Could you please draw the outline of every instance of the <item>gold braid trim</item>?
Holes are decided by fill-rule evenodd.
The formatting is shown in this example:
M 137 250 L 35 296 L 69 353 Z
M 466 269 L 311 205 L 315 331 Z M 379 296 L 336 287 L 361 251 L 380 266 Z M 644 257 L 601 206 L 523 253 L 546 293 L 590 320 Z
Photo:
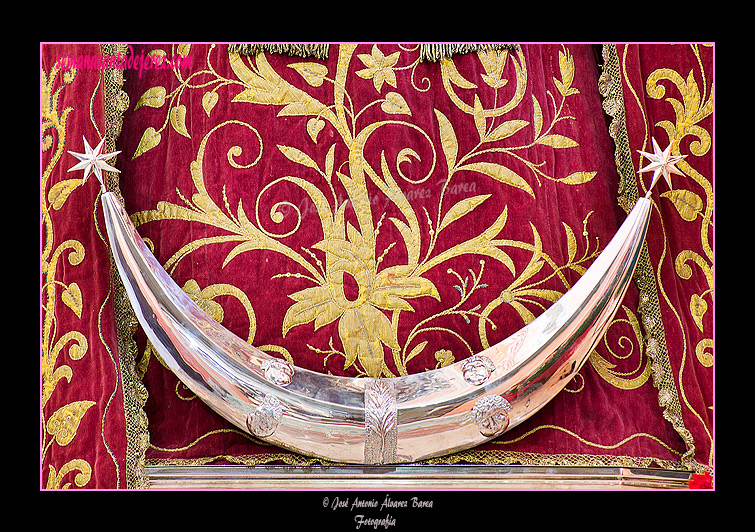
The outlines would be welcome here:
M 646 243 L 640 255 L 634 278 L 639 290 L 639 310 L 646 335 L 645 340 L 646 351 L 651 362 L 651 369 L 654 386 L 658 389 L 658 404 L 663 410 L 663 418 L 670 423 L 684 441 L 687 451 L 682 455 L 681 460 L 685 467 L 697 472 L 707 471 L 712 472 L 712 468 L 699 463 L 694 459 L 695 447 L 693 435 L 685 426 L 678 392 L 671 367 L 660 308 L 657 285 Z M 636 176 L 636 172 L 632 161 L 625 119 L 625 105 L 623 97 L 621 68 L 616 45 L 603 45 L 602 53 L 603 59 L 602 73 L 599 80 L 599 90 L 604 99 L 603 106 L 604 110 L 612 119 L 609 126 L 609 133 L 615 143 L 615 158 L 620 180 L 618 191 L 618 204 L 628 213 L 639 197 Z
M 421 462 L 430 465 L 479 464 L 487 465 L 560 466 L 579 466 L 608 467 L 612 466 L 640 468 L 651 468 L 656 467 L 669 470 L 687 470 L 686 465 L 679 462 L 648 457 L 572 454 L 542 454 L 538 453 L 495 450 L 478 450 L 473 449 L 428 460 Z
M 229 51 L 248 56 L 255 55 L 262 52 L 277 53 L 294 56 L 324 60 L 328 58 L 329 44 L 325 43 L 314 44 L 268 43 L 263 44 L 255 43 L 229 44 Z M 436 62 L 457 55 L 472 52 L 490 50 L 517 49 L 519 45 L 507 43 L 488 43 L 484 44 L 464 43 L 421 43 L 419 57 L 420 61 L 429 61 Z
M 148 420 L 143 408 L 146 403 L 148 394 L 143 384 L 136 375 L 135 366 L 138 351 L 134 337 L 138 323 L 115 265 L 111 256 L 111 276 L 114 299 L 114 308 L 118 348 L 126 423 L 126 487 L 130 489 L 142 489 L 150 486 L 145 470 L 145 457 L 149 442 Z M 123 70 L 116 68 L 104 70 L 105 89 L 104 100 L 105 110 L 106 152 L 116 151 L 116 141 L 120 134 L 123 121 L 123 113 L 129 108 L 129 97 L 123 89 Z M 125 55 L 127 51 L 127 44 L 102 44 L 101 48 L 103 56 Z M 123 202 L 119 186 L 118 174 L 106 171 L 106 186 Z M 117 156 L 110 164 L 117 165 Z
M 256 466 L 273 464 L 277 462 L 286 465 L 304 467 L 319 465 L 335 465 L 334 463 L 324 460 L 291 453 L 274 452 L 276 453 L 263 453 L 259 454 L 235 456 L 231 455 L 222 455 L 191 459 L 169 458 L 148 460 L 147 465 L 153 466 L 162 465 L 207 465 L 217 461 L 225 461 L 231 464 L 249 466 Z

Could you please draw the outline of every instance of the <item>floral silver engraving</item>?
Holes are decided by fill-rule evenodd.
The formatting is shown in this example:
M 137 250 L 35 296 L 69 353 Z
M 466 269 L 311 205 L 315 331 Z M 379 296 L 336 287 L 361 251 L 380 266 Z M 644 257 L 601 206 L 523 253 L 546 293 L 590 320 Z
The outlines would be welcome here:
M 281 386 L 286 386 L 291 383 L 294 373 L 294 368 L 291 364 L 284 360 L 276 358 L 272 358 L 262 362 L 261 367 L 267 380 Z
M 258 437 L 263 438 L 271 436 L 275 431 L 282 416 L 282 406 L 278 398 L 272 395 L 266 395 L 261 403 L 253 413 L 249 414 L 246 421 L 247 427 L 252 434 Z
M 475 385 L 480 385 L 487 381 L 493 371 L 497 368 L 490 358 L 483 355 L 473 355 L 465 360 L 461 365 L 461 369 L 463 377 L 468 383 Z
M 374 464 L 382 464 L 395 462 L 397 449 L 397 405 L 394 393 L 393 383 L 385 379 L 371 379 L 365 386 L 365 463 Z
M 478 427 L 481 434 L 488 437 L 498 436 L 504 432 L 508 427 L 510 419 L 508 414 L 512 409 L 510 403 L 500 395 L 488 395 L 479 399 L 474 406 L 471 412 L 471 419 Z

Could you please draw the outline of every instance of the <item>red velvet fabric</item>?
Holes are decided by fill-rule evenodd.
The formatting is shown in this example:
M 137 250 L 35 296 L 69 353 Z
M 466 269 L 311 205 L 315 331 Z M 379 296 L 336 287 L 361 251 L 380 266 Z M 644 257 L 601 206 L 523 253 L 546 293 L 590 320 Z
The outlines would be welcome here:
M 512 334 L 552 303 L 548 298 L 567 289 L 591 259 L 569 268 L 569 227 L 576 245 L 574 257 L 589 256 L 607 243 L 625 215 L 616 202 L 618 182 L 612 145 L 597 88 L 598 71 L 592 46 L 526 45 L 520 58 L 510 52 L 501 77 L 508 82 L 497 88 L 485 84 L 486 64 L 477 53 L 456 57 L 444 78 L 441 65 L 427 62 L 408 70 L 416 55 L 395 45 L 359 45 L 349 59 L 345 79 L 349 110 L 359 114 L 352 136 L 383 120 L 364 145 L 364 163 L 384 177 L 383 159 L 409 201 L 421 227 L 420 256 L 427 253 L 431 239 L 425 209 L 435 217 L 448 169 L 439 112 L 454 130 L 458 158 L 473 151 L 481 139 L 473 113 L 476 96 L 482 109 L 500 108 L 517 97 L 516 66 L 526 71 L 527 83 L 519 103 L 486 123 L 490 130 L 503 123 L 524 124 L 518 132 L 483 147 L 519 147 L 511 152 L 491 152 L 468 160 L 502 165 L 528 184 L 520 187 L 468 169 L 455 174 L 440 211 L 463 199 L 488 194 L 492 197 L 440 233 L 432 255 L 472 238 L 492 225 L 506 207 L 507 221 L 495 236 L 508 242 L 499 248 L 509 256 L 514 272 L 502 262 L 478 253 L 459 254 L 423 274 L 437 289 L 437 296 L 404 299 L 414 310 L 399 314 L 397 341 L 409 352 L 426 341 L 427 345 L 404 368 L 409 372 L 432 369 L 445 354 L 459 360 Z M 201 163 L 207 194 L 218 207 L 236 215 L 240 202 L 252 223 L 277 233 L 295 232 L 278 240 L 293 249 L 314 249 L 325 235 L 313 205 L 300 186 L 281 177 L 302 178 L 328 193 L 326 181 L 308 161 L 324 168 L 331 149 L 335 169 L 348 176 L 354 171 L 343 134 L 327 122 L 314 138 L 306 126 L 315 113 L 299 113 L 284 102 L 271 106 L 241 93 L 254 84 L 252 71 L 272 68 L 290 85 L 330 107 L 336 102 L 332 83 L 323 80 L 338 75 L 339 48 L 334 45 L 327 61 L 312 61 L 276 54 L 248 61 L 234 71 L 222 46 L 212 49 L 192 45 L 193 71 L 208 70 L 184 85 L 169 71 L 129 79 L 128 92 L 137 97 L 160 86 L 176 99 L 157 107 L 141 107 L 132 114 L 121 141 L 125 153 L 135 154 L 148 128 L 161 129 L 160 143 L 127 162 L 121 183 L 128 208 L 180 286 L 195 292 L 220 281 L 238 287 L 248 298 L 256 320 L 252 343 L 283 347 L 297 365 L 318 371 L 354 375 L 368 370 L 350 358 L 343 343 L 345 315 L 326 326 L 313 328 L 314 318 L 286 329 L 286 314 L 312 281 L 279 274 L 307 272 L 283 254 L 255 249 L 227 258 L 239 241 L 200 246 L 176 263 L 171 258 L 189 243 L 228 233 L 209 223 L 188 222 L 179 211 L 196 191 L 191 167 L 206 141 Z M 684 449 L 674 428 L 662 421 L 656 390 L 649 379 L 631 392 L 611 385 L 588 364 L 569 389 L 528 422 L 493 443 L 462 456 L 467 461 L 507 461 L 528 454 L 558 461 L 560 456 L 630 457 L 675 462 Z M 199 460 L 262 453 L 278 457 L 278 450 L 262 447 L 240 435 L 196 401 L 187 401 L 174 377 L 158 365 L 151 363 L 145 379 L 150 390 L 151 460 Z M 644 367 L 642 348 L 630 320 L 638 317 L 636 293 L 630 294 L 605 345 L 598 350 L 623 375 Z M 408 263 L 409 251 L 395 225 L 386 221 L 403 215 L 367 178 L 373 228 L 384 215 L 376 245 L 377 255 L 398 241 L 385 257 L 385 268 Z M 409 338 L 422 321 L 458 303 L 465 277 L 469 292 L 482 260 L 486 260 L 480 284 L 459 309 L 496 307 L 488 315 L 495 327 L 473 314 L 451 314 L 435 317 L 434 330 Z M 249 312 L 239 311 L 239 301 L 223 302 L 223 324 L 244 338 L 251 338 Z M 553 133 L 575 141 L 569 149 L 533 142 L 538 119 Z M 532 277 L 526 269 L 532 257 L 533 229 L 552 264 L 543 263 Z M 398 56 L 392 74 L 383 72 L 383 85 L 369 69 L 375 60 Z M 343 293 L 356 299 L 360 281 L 344 277 Z M 411 112 L 385 112 L 388 93 Z M 348 196 L 336 174 L 329 176 L 339 203 Z M 384 377 L 401 373 L 386 348 Z M 178 128 L 171 127 L 170 116 L 183 104 L 186 118 Z M 362 231 L 356 210 L 346 209 L 346 222 Z M 568 176 L 582 176 L 595 171 L 594 177 L 577 185 L 563 181 Z M 305 165 L 293 160 L 292 151 L 289 146 L 309 155 Z M 241 147 L 231 160 L 251 168 L 232 168 L 227 153 Z M 300 208 L 301 218 L 280 202 L 286 201 Z M 313 263 L 325 256 L 302 256 Z M 246 87 L 237 82 L 246 73 Z
M 67 172 L 79 161 L 67 152 L 84 152 L 83 137 L 96 147 L 105 129 L 103 70 L 96 69 L 55 67 L 59 56 L 102 56 L 99 45 L 68 45 L 41 46 L 41 116 L 42 120 L 40 209 L 41 283 L 42 309 L 41 316 L 41 487 L 48 488 L 110 489 L 126 487 L 126 458 L 127 438 L 110 269 L 109 246 L 104 238 L 104 226 L 98 202 L 100 188 L 95 177 L 82 184 L 83 172 Z
M 627 45 L 617 46 L 617 54 L 623 66 L 622 82 L 626 108 L 626 128 L 633 159 L 638 169 L 648 163 L 636 150 L 652 152 L 651 138 L 655 138 L 662 148 L 672 144 L 672 153 L 687 156 L 677 165 L 684 175 L 671 175 L 671 187 L 664 181 L 658 184 L 655 199 L 656 209 L 647 238 L 650 258 L 657 278 L 660 307 L 673 380 L 680 397 L 678 414 L 670 418 L 672 423 L 684 426 L 694 441 L 694 457 L 700 464 L 713 464 L 713 440 L 714 248 L 714 49 L 712 45 L 667 44 L 654 46 Z M 650 174 L 642 174 L 639 189 L 644 193 L 650 182 Z
M 712 154 L 705 132 L 711 135 L 712 49 L 685 45 L 618 45 L 617 52 L 628 145 L 612 138 L 612 118 L 603 113 L 597 48 L 590 45 L 527 44 L 518 51 L 457 55 L 448 63 L 419 62 L 415 45 L 359 44 L 353 50 L 333 44 L 326 60 L 271 54 L 236 59 L 225 45 L 133 45 L 132 56 L 183 55 L 191 60 L 175 69 L 126 70 L 125 90 L 131 99 L 117 143 L 120 193 L 139 230 L 176 282 L 227 328 L 254 345 L 309 369 L 333 374 L 391 376 L 428 370 L 466 357 L 515 333 L 567 290 L 608 243 L 625 216 L 622 197 L 644 163 L 635 150 L 651 151 L 650 135 L 664 147 L 673 138 L 686 158 L 679 166 L 688 177 L 673 176 L 674 193 L 663 182 L 658 185 L 647 249 L 661 324 L 648 324 L 648 304 L 633 284 L 604 340 L 567 388 L 527 422 L 486 445 L 438 460 L 444 462 L 654 466 L 698 469 L 712 466 L 712 277 L 704 275 L 712 265 Z M 109 263 L 96 204 L 97 187 L 93 178 L 56 202 L 50 192 L 76 161 L 63 150 L 83 151 L 82 134 L 94 145 L 104 133 L 99 70 L 81 68 L 71 82 L 58 75 L 49 87 L 62 89 L 50 112 L 43 86 L 43 126 L 70 106 L 65 125 L 54 132 L 48 149 L 43 130 L 43 213 L 49 212 L 51 223 L 43 228 L 43 267 L 53 249 L 70 239 L 79 241 L 88 252 L 81 265 L 60 259 L 43 292 L 43 317 L 56 325 L 43 331 L 43 358 L 67 331 L 80 331 L 89 342 L 85 357 L 62 353 L 43 376 L 67 363 L 73 376 L 59 381 L 43 406 L 42 481 L 52 487 L 70 485 L 74 471 L 55 477 L 66 467 L 88 469 L 78 487 L 125 487 L 127 431 L 118 363 Z M 149 395 L 144 408 L 150 434 L 145 463 L 309 463 L 313 460 L 260 442 L 231 425 L 196 398 L 163 366 L 138 329 L 135 371 Z M 91 401 L 71 442 L 57 443 L 46 429 L 58 408 L 76 401 Z M 42 69 L 49 75 L 60 50 L 95 54 L 97 47 L 43 46 Z M 84 311 L 79 318 L 63 300 L 61 292 L 75 282 L 81 290 Z M 631 155 L 631 172 L 617 166 L 616 152 L 624 147 Z M 413 277 L 400 267 L 439 258 Z M 353 249 L 371 268 L 364 269 L 344 257 L 343 249 Z M 328 212 L 337 213 L 338 239 L 322 221 Z M 356 330 L 356 316 L 369 316 L 374 328 Z M 302 302 L 319 303 L 320 315 L 303 312 Z M 391 287 L 380 295 L 365 288 L 382 282 Z M 648 338 L 662 341 L 650 357 Z M 648 174 L 636 179 L 644 195 Z M 381 350 L 384 364 L 370 355 Z

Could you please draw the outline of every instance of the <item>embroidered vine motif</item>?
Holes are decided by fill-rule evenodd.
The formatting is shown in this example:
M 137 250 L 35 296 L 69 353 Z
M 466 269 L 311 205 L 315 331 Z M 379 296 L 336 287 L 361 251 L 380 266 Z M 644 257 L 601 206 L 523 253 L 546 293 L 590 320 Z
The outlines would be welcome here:
M 184 79 L 177 72 L 178 86 L 170 91 L 161 85 L 150 88 L 141 97 L 136 107 L 168 108 L 162 125 L 146 127 L 133 157 L 139 157 L 159 144 L 167 127 L 187 138 L 186 107 L 180 100 L 186 91 L 202 90 L 202 107 L 209 118 L 219 99 L 219 87 L 234 87 L 232 102 L 276 107 L 278 117 L 309 116 L 302 139 L 317 144 L 327 124 L 338 134 L 322 161 L 308 154 L 308 145 L 275 146 L 283 156 L 320 177 L 320 183 L 294 175 L 276 177 L 262 188 L 252 209 L 240 202 L 232 207 L 224 196 L 222 206 L 206 191 L 204 159 L 208 140 L 222 128 L 234 125 L 247 128 L 259 154 L 248 164 L 239 163 L 248 147 L 231 146 L 226 159 L 232 168 L 254 168 L 267 144 L 255 126 L 240 120 L 228 120 L 214 126 L 201 140 L 190 168 L 194 192 L 180 191 L 183 204 L 161 201 L 154 209 L 133 214 L 136 226 L 156 220 L 182 220 L 218 228 L 223 233 L 187 243 L 164 263 L 168 271 L 201 246 L 236 241 L 237 245 L 224 257 L 224 266 L 242 253 L 270 249 L 287 257 L 298 269 L 277 274 L 272 278 L 296 277 L 311 284 L 288 295 L 292 301 L 281 324 L 282 335 L 310 323 L 316 330 L 331 326 L 341 345 L 330 339 L 328 346 L 308 346 L 319 355 L 342 357 L 344 369 L 356 368 L 358 374 L 373 377 L 395 377 L 387 359 L 401 376 L 408 373 L 407 364 L 427 347 L 428 341 L 418 341 L 425 330 L 453 331 L 432 325 L 435 318 L 453 314 L 478 321 L 479 340 L 487 348 L 487 328 L 496 326 L 488 315 L 503 303 L 513 306 L 525 324 L 536 317 L 528 305 L 544 306 L 557 300 L 569 286 L 563 271 L 570 269 L 580 273 L 600 249 L 589 241 L 587 213 L 583 222 L 584 251 L 580 257 L 574 229 L 563 223 L 569 260 L 560 266 L 544 251 L 537 227 L 531 223 L 532 242 L 502 238 L 508 217 L 508 206 L 501 206 L 496 219 L 448 249 L 437 250 L 438 235 L 490 200 L 490 194 L 469 195 L 449 206 L 458 172 L 472 172 L 534 196 L 543 179 L 575 186 L 589 182 L 597 172 L 587 169 L 560 176 L 550 175 L 542 162 L 529 159 L 526 150 L 537 144 L 564 151 L 579 145 L 560 128 L 562 122 L 574 119 L 567 114 L 566 100 L 580 91 L 574 84 L 574 61 L 565 45 L 558 53 L 559 76 L 553 78 L 550 120 L 545 121 L 541 102 L 531 95 L 532 119 L 506 119 L 506 114 L 520 106 L 527 95 L 527 64 L 522 50 L 489 50 L 476 52 L 485 73 L 474 81 L 464 78 L 451 58 L 439 61 L 443 86 L 450 101 L 473 123 L 479 139 L 473 148 L 462 153 L 454 124 L 441 110 L 434 109 L 437 138 L 412 122 L 412 109 L 397 89 L 396 76 L 408 70 L 414 90 L 428 90 L 413 81 L 418 62 L 411 48 L 385 55 L 377 44 L 368 53 L 356 54 L 356 45 L 340 45 L 334 73 L 322 62 L 304 61 L 289 64 L 290 71 L 278 72 L 262 53 L 250 58 L 231 52 L 227 55 L 236 78 L 224 78 L 213 68 L 208 53 L 207 68 Z M 264 228 L 260 216 L 260 197 L 279 183 L 295 184 L 312 202 L 324 238 L 300 252 L 281 242 L 298 231 L 303 213 L 294 201 L 278 201 L 268 214 L 278 224 L 291 212 L 298 218 L 294 229 L 278 235 Z M 428 272 L 461 255 L 478 255 L 480 268 L 463 276 L 449 266 L 446 270 L 459 293 L 459 300 L 419 322 L 402 342 L 397 333 L 403 312 L 414 312 L 413 301 L 428 298 L 444 303 Z M 370 165 L 364 151 L 375 132 L 389 125 L 404 127 L 417 133 L 428 144 L 421 157 L 411 146 L 400 150 L 393 166 L 382 150 L 379 165 Z M 471 294 L 488 286 L 483 281 L 486 260 L 500 262 L 515 278 L 499 296 L 493 295 L 486 306 L 466 306 Z M 438 204 L 432 210 L 417 207 L 400 183 L 419 184 L 442 174 Z M 346 81 L 349 72 L 366 81 L 375 98 L 361 109 L 355 109 Z M 293 71 L 312 88 L 331 87 L 333 104 L 328 105 L 285 79 Z M 372 186 L 401 213 L 401 217 L 386 216 L 367 191 Z M 537 286 L 544 281 L 533 279 L 546 265 L 563 285 L 563 291 Z M 532 254 L 525 268 L 518 272 L 507 250 L 515 248 Z M 443 348 L 434 354 L 439 367 L 474 352 L 467 343 L 469 353 L 457 355 Z M 422 177 L 408 177 L 401 168 L 420 160 L 429 168 Z M 401 238 L 385 243 L 380 232 L 390 223 Z M 506 157 L 525 165 L 530 174 L 523 175 L 505 164 Z M 510 83 L 516 87 L 509 101 L 499 101 L 499 92 Z M 264 346 L 280 353 L 293 364 L 292 356 L 281 346 Z M 346 279 L 356 284 L 355 296 L 345 294 Z M 390 253 L 397 246 L 406 252 L 399 262 Z M 354 211 L 356 225 L 347 220 L 346 209 Z M 377 105 L 384 116 L 377 120 L 371 108 Z M 347 198 L 339 198 L 335 184 L 346 190 Z M 461 95 L 460 89 L 473 90 L 474 98 Z M 250 339 L 255 334 L 250 311 Z M 199 287 L 187 287 L 196 295 Z M 485 108 L 482 101 L 496 103 Z
M 54 230 L 51 212 L 63 208 L 68 198 L 83 182 L 82 178 L 65 179 L 49 186 L 49 180 L 64 151 L 68 116 L 74 109 L 70 107 L 59 110 L 60 93 L 75 80 L 77 71 L 73 68 L 61 70 L 54 65 L 49 72 L 42 71 L 42 152 L 55 148 L 49 161 L 43 170 L 41 187 L 48 192 L 41 205 L 45 236 L 41 259 L 44 280 L 42 301 L 43 311 L 42 354 L 41 366 L 43 423 L 42 440 L 42 456 L 49 452 L 51 445 L 67 446 L 75 439 L 80 422 L 95 402 L 87 400 L 74 401 L 62 406 L 45 418 L 45 408 L 61 380 L 70 382 L 74 377 L 74 369 L 68 364 L 59 362 L 59 358 L 65 355 L 72 361 L 81 360 L 89 351 L 89 344 L 85 335 L 78 331 L 72 330 L 60 334 L 56 327 L 56 311 L 58 299 L 80 319 L 84 305 L 81 290 L 77 283 L 73 282 L 67 284 L 58 278 L 60 262 L 66 259 L 71 266 L 81 265 L 86 256 L 86 250 L 80 241 L 71 239 L 64 241 L 53 250 Z M 63 464 L 49 464 L 46 488 L 64 488 L 70 486 L 69 475 L 74 474 L 73 482 L 80 487 L 86 486 L 91 478 L 92 468 L 86 460 L 75 458 Z
M 700 332 L 704 332 L 703 320 L 708 308 L 708 300 L 713 298 L 713 276 L 712 269 L 713 251 L 709 236 L 713 223 L 713 189 L 711 181 L 693 166 L 692 161 L 683 160 L 678 167 L 704 191 L 703 198 L 680 178 L 674 188 L 660 195 L 672 203 L 682 220 L 699 231 L 699 240 L 703 255 L 689 249 L 680 251 L 674 259 L 675 270 L 680 279 L 688 280 L 693 276 L 692 265 L 696 266 L 703 275 L 707 288 L 698 294 L 693 294 L 688 302 L 689 313 Z M 707 93 L 704 70 L 701 64 L 699 74 L 702 79 L 703 93 L 697 83 L 695 70 L 691 70 L 686 77 L 672 69 L 666 68 L 656 70 L 647 79 L 645 88 L 649 97 L 656 99 L 665 99 L 673 109 L 676 121 L 664 120 L 656 124 L 667 132 L 672 149 L 672 155 L 680 155 L 680 144 L 685 137 L 692 136 L 696 139 L 688 145 L 692 156 L 702 157 L 712 148 L 711 133 L 698 124 L 713 112 L 713 97 Z M 708 331 L 711 337 L 701 339 L 694 349 L 699 362 L 708 368 L 713 364 L 712 349 L 712 331 Z M 665 81 L 672 83 L 681 96 L 681 100 L 666 94 Z M 697 45 L 692 45 L 692 51 L 698 57 Z
M 684 249 L 675 248 L 669 242 L 664 228 L 664 242 L 677 255 L 673 257 L 674 273 L 689 286 L 698 286 L 701 292 L 691 294 L 686 311 L 682 306 L 673 312 L 679 326 L 690 318 L 700 333 L 689 330 L 690 344 L 694 342 L 695 361 L 706 369 L 713 366 L 713 338 L 712 321 L 708 314 L 708 301 L 713 302 L 713 264 L 712 235 L 714 202 L 712 181 L 695 166 L 697 158 L 707 155 L 712 146 L 711 133 L 700 124 L 713 113 L 713 95 L 708 93 L 708 80 L 701 56 L 701 45 L 691 44 L 687 50 L 696 60 L 698 68 L 692 68 L 686 76 L 670 68 L 660 68 L 652 72 L 645 81 L 645 91 L 650 98 L 665 101 L 674 111 L 674 120 L 662 120 L 655 124 L 666 131 L 674 155 L 679 155 L 681 141 L 688 141 L 690 155 L 677 166 L 687 177 L 679 179 L 672 189 L 661 194 L 662 198 L 671 202 L 690 235 L 699 234 L 699 241 L 690 240 L 683 244 Z M 659 402 L 674 412 L 668 417 L 687 443 L 688 449 L 684 459 L 694 456 L 695 448 L 690 431 L 685 427 L 678 404 L 670 394 L 660 394 Z M 695 411 L 690 405 L 681 375 L 677 383 L 680 398 L 698 420 L 711 413 Z M 701 423 L 711 444 L 708 459 L 710 465 L 713 461 L 712 432 L 705 423 Z M 659 294 L 668 301 L 667 289 L 659 275 Z M 688 340 L 684 339 L 684 356 L 686 360 Z M 701 253 L 687 247 L 697 246 Z

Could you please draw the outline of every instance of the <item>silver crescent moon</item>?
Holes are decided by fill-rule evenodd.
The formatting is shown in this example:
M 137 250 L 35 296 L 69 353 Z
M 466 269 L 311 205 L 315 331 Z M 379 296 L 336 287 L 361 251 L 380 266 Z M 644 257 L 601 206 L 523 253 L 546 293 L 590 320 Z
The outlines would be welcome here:
M 250 345 L 207 315 L 174 282 L 146 246 L 122 205 L 112 192 L 102 192 L 102 206 L 112 252 L 136 316 L 153 346 L 177 377 L 216 412 L 241 429 L 272 444 L 303 454 L 331 461 L 361 464 L 379 464 L 413 462 L 470 448 L 490 440 L 528 419 L 564 388 L 574 374 L 578 372 L 607 329 L 631 281 L 646 234 L 651 212 L 651 200 L 641 197 L 604 250 L 570 290 L 532 322 L 504 340 L 467 359 L 438 369 L 390 379 L 355 378 L 331 376 L 293 366 Z

